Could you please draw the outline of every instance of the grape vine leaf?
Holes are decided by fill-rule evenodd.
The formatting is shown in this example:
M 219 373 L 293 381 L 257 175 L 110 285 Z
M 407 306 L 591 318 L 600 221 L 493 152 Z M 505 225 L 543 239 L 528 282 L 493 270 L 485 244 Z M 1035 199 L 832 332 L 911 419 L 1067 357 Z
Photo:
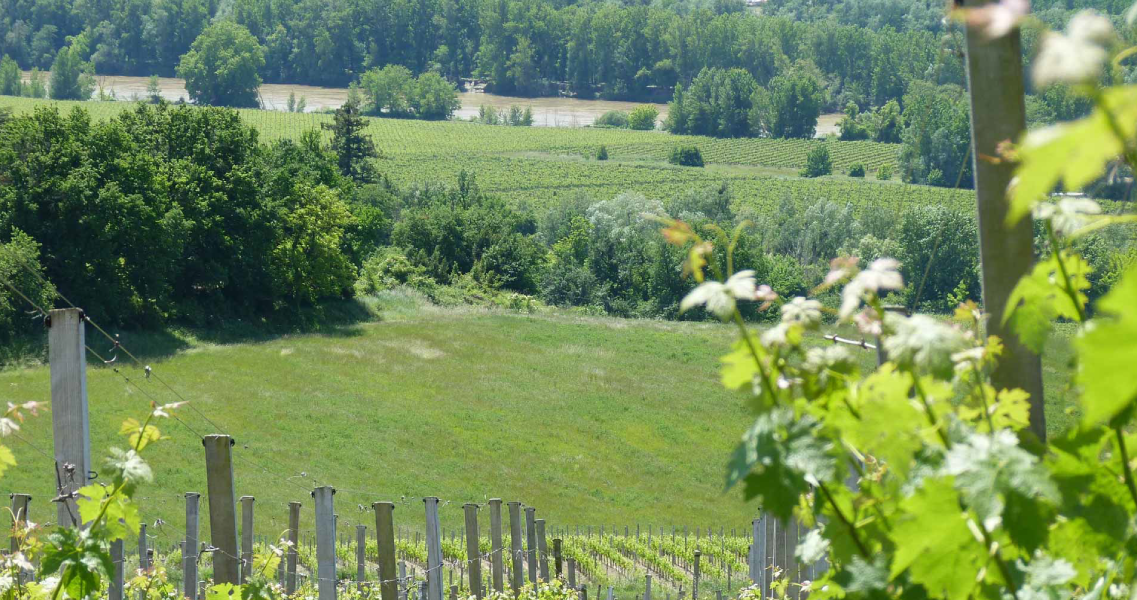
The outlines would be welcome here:
M 924 486 L 901 502 L 901 515 L 892 528 L 891 538 L 896 547 L 891 568 L 891 577 L 895 579 L 907 570 L 912 581 L 924 586 L 931 597 L 942 597 L 950 600 L 966 598 L 976 584 L 977 576 L 986 558 L 986 551 L 970 530 L 960 509 L 960 498 L 951 477 L 926 480 Z
M 41 579 L 59 573 L 62 588 L 70 598 L 85 598 L 100 591 L 101 573 L 114 573 L 114 564 L 100 537 L 75 528 L 61 528 L 47 536 L 47 548 L 41 559 L 39 573 Z
M 725 355 L 720 358 L 722 365 L 720 372 L 723 386 L 732 390 L 738 390 L 747 385 L 752 385 L 755 377 L 758 373 L 758 366 L 753 356 L 741 339 L 730 354 Z
M 796 417 L 792 409 L 779 408 L 760 415 L 754 424 L 743 436 L 728 465 L 726 485 L 728 489 L 745 480 L 745 499 L 759 498 L 760 506 L 778 518 L 788 519 L 802 494 L 809 491 L 810 481 L 830 481 L 836 473 L 836 461 L 831 443 L 813 434 L 821 425 L 811 416 Z
M 1056 503 L 1059 499 L 1058 489 L 1036 457 L 1019 447 L 1017 438 L 1013 432 L 1004 429 L 991 434 L 972 433 L 964 442 L 954 444 L 946 457 L 943 472 L 954 477 L 956 487 L 967 504 L 990 530 L 1000 522 L 1008 498 L 1015 495 L 1020 502 L 1045 501 Z
M 1062 287 L 1060 263 L 1052 256 L 1047 260 L 1038 262 L 1030 274 L 1019 281 L 1008 298 L 1007 305 L 1010 309 L 1005 313 L 1003 322 L 1015 332 L 1023 343 L 1035 353 L 1041 353 L 1050 331 L 1050 323 L 1060 317 L 1073 320 L 1079 317 L 1078 308 Z M 1092 269 L 1080 256 L 1063 252 L 1061 256 L 1080 306 L 1085 307 L 1087 300 L 1084 291 L 1091 287 L 1087 278 Z
M 1083 390 L 1082 401 L 1084 423 L 1091 425 L 1107 421 L 1121 412 L 1137 399 L 1137 361 L 1137 316 L 1133 309 L 1137 304 L 1137 265 L 1133 265 L 1112 291 L 1096 304 L 1100 312 L 1112 316 L 1095 318 L 1086 328 L 1085 333 L 1075 342 L 1080 358 L 1077 379 Z
M 909 472 L 914 454 L 922 445 L 921 431 L 927 423 L 924 415 L 913 406 L 909 393 L 912 386 L 912 379 L 908 375 L 896 372 L 895 367 L 887 363 L 859 385 L 850 401 L 857 409 L 859 417 L 846 410 L 831 410 L 832 424 L 854 448 L 883 460 L 892 469 L 905 476 Z

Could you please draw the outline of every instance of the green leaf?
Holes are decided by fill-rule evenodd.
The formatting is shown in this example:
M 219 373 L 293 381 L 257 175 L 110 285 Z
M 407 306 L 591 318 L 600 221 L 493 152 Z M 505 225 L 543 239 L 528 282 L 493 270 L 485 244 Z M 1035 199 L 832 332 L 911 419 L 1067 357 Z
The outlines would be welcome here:
M 901 502 L 902 515 L 894 524 L 891 535 L 896 548 L 891 567 L 891 576 L 893 580 L 908 570 L 911 581 L 923 585 L 931 597 L 943 597 L 950 600 L 967 598 L 975 586 L 980 568 L 986 561 L 986 551 L 967 526 L 964 514 L 960 512 L 959 496 L 951 477 L 926 480 L 923 487 Z
M 744 434 L 729 463 L 726 484 L 727 489 L 745 479 L 745 499 L 759 498 L 761 507 L 782 519 L 789 519 L 801 495 L 809 491 L 810 481 L 830 481 L 836 473 L 836 463 L 831 442 L 817 436 L 820 425 L 813 417 L 806 415 L 798 419 L 790 408 L 778 408 L 759 416 L 754 425 Z
M 955 443 L 947 455 L 943 469 L 945 473 L 954 476 L 956 485 L 968 507 L 975 511 L 982 522 L 990 530 L 1001 521 L 1007 498 L 1013 495 L 1018 496 L 1023 502 L 1044 501 L 1055 503 L 1059 500 L 1059 494 L 1056 486 L 1036 457 L 1019 447 L 1017 437 L 1010 430 L 1000 430 L 992 434 L 973 433 L 963 442 Z
M 992 423 L 996 429 L 1010 428 L 1016 431 L 1029 427 L 1029 415 L 1030 411 L 1029 394 L 1018 388 L 1010 390 L 999 390 L 996 402 L 990 407 Z
M 922 445 L 921 431 L 927 424 L 926 418 L 912 403 L 909 392 L 912 386 L 912 379 L 906 374 L 896 372 L 894 366 L 886 364 L 857 387 L 850 401 L 860 414 L 859 419 L 840 405 L 829 413 L 832 426 L 839 431 L 847 442 L 861 452 L 881 459 L 897 472 L 906 476 L 911 466 L 913 455 Z M 888 415 L 888 419 L 881 419 L 880 415 Z
M 1009 325 L 1023 343 L 1035 353 L 1041 353 L 1049 333 L 1051 322 L 1058 318 L 1077 319 L 1079 312 L 1064 288 L 1059 262 L 1052 256 L 1047 260 L 1037 263 L 1031 273 L 1019 281 L 1008 299 L 1007 305 L 1009 309 L 1004 316 L 1004 324 Z M 1061 256 L 1080 306 L 1085 307 L 1087 299 L 1084 293 L 1090 286 L 1087 278 L 1092 269 L 1079 255 L 1063 252 Z
M 1083 422 L 1090 425 L 1106 422 L 1120 413 L 1137 399 L 1137 333 L 1137 265 L 1133 265 L 1113 290 L 1098 302 L 1099 310 L 1109 316 L 1095 319 L 1088 324 L 1083 335 L 1075 343 L 1079 358 L 1079 371 L 1076 379 L 1083 389 L 1081 400 L 1083 410 Z
M 743 341 L 739 340 L 735 345 L 734 349 L 731 353 L 721 357 L 722 366 L 720 371 L 723 386 L 732 390 L 738 390 L 746 386 L 751 386 L 758 373 L 758 366 L 753 356 Z
M 207 588 L 205 600 L 234 600 L 241 598 L 240 587 L 230 583 L 220 583 Z
M 0 444 L 0 477 L 9 467 L 16 466 L 16 461 L 13 453 L 7 446 Z
M 80 518 L 83 523 L 88 523 L 92 521 L 97 517 L 101 510 L 103 501 L 107 498 L 109 491 L 104 485 L 93 484 L 84 487 L 78 490 L 80 497 L 76 502 L 80 514 Z

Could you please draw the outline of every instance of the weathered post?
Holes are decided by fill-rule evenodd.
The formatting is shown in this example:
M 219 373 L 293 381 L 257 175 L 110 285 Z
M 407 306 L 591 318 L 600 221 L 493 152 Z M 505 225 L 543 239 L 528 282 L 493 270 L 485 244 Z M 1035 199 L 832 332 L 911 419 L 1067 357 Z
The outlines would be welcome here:
M 504 564 L 502 553 L 502 529 L 501 498 L 489 499 L 491 524 L 491 564 L 493 589 L 498 592 L 503 592 L 504 586 L 503 568 Z
M 538 519 L 535 521 L 536 529 L 538 560 L 540 571 L 540 579 L 546 583 L 550 581 L 549 574 L 548 552 L 545 527 L 546 523 L 544 519 Z
M 512 578 L 511 585 L 514 595 L 518 595 L 524 583 L 523 575 L 524 571 L 524 564 L 522 550 L 521 533 L 520 502 L 513 501 L 508 503 L 508 508 L 510 520 L 511 534 Z
M 28 519 L 28 507 L 31 497 L 29 494 L 10 493 L 11 507 L 11 514 L 13 518 L 13 530 L 25 527 Z M 13 554 L 19 550 L 19 540 L 14 530 L 10 540 L 10 549 Z
M 183 558 L 184 565 L 183 574 L 185 596 L 191 600 L 198 600 L 198 559 L 199 507 L 200 494 L 191 492 L 185 494 L 186 504 L 186 535 L 184 543 Z
M 251 496 L 243 496 L 239 499 L 241 507 L 241 582 L 245 583 L 249 578 L 253 567 L 254 541 L 254 506 L 255 498 Z
M 562 577 L 562 547 L 563 541 L 560 537 L 553 539 L 554 545 L 554 553 L 555 575 L 558 580 Z
M 535 508 L 526 506 L 525 511 L 526 540 L 527 562 L 529 582 L 535 584 L 537 580 L 537 547 L 535 517 Z
M 693 579 L 692 592 L 692 599 L 697 600 L 698 596 L 698 591 L 700 579 L 700 567 L 701 551 L 697 548 L 694 552 Z
M 80 518 L 76 503 L 71 494 L 87 484 L 91 465 L 86 375 L 85 318 L 80 308 L 51 310 L 48 317 L 49 333 L 49 358 L 51 382 L 51 410 L 54 442 L 55 476 L 59 483 L 59 496 L 66 499 L 57 504 L 57 524 L 78 525 Z
M 382 600 L 397 600 L 399 589 L 399 583 L 396 579 L 395 533 L 393 522 L 394 503 L 390 502 L 377 502 L 372 504 L 376 521 L 376 534 L 380 587 Z M 405 578 L 405 571 L 400 571 L 399 579 Z
M 426 497 L 424 501 L 426 513 L 426 529 L 427 563 L 428 568 L 426 584 L 426 590 L 428 600 L 442 600 L 442 568 L 441 532 L 438 517 L 438 505 L 439 499 L 435 497 Z
M 110 543 L 110 554 L 114 568 L 108 588 L 108 600 L 123 600 L 124 584 L 124 564 L 125 560 L 124 543 L 122 539 L 116 539 Z
M 314 499 L 315 509 L 317 572 L 318 581 L 317 586 L 319 600 L 336 600 L 337 591 L 336 586 L 337 575 L 336 568 L 336 539 L 333 497 L 336 491 L 330 486 L 322 486 L 313 490 L 311 494 Z
M 763 516 L 762 527 L 763 540 L 761 547 L 754 550 L 759 551 L 760 561 L 761 583 L 764 598 L 769 597 L 773 570 L 776 565 L 777 539 L 778 521 L 767 514 Z
M 240 584 L 240 571 L 238 557 L 236 505 L 231 450 L 234 441 L 227 435 L 214 434 L 205 436 L 202 442 L 205 448 L 211 545 L 219 550 L 213 553 L 214 582 L 220 584 Z
M 139 563 L 140 569 L 145 570 L 149 569 L 151 559 L 147 535 L 146 531 L 147 527 L 145 523 L 140 523 L 138 545 Z
M 645 590 L 643 600 L 651 600 L 651 573 L 645 575 Z
M 568 584 L 570 588 L 575 589 L 576 587 L 576 564 L 574 558 L 570 557 L 567 562 L 568 572 Z
M 479 545 L 478 504 L 468 503 L 464 505 L 465 529 L 465 537 L 467 549 L 469 580 L 469 588 L 480 600 L 483 596 L 480 549 Z
M 362 591 L 366 577 L 366 525 L 357 525 L 356 532 L 356 550 L 357 572 L 356 576 L 357 582 L 357 589 Z
M 286 594 L 290 595 L 294 594 L 297 588 L 297 573 L 300 513 L 301 503 L 293 501 L 289 503 L 289 523 L 288 538 L 290 545 L 287 556 L 286 577 Z
M 1006 199 L 1006 191 L 1013 176 L 1014 164 L 1009 161 L 986 160 L 999 154 L 998 146 L 1005 141 L 1017 141 L 1025 129 L 1025 109 L 1021 35 L 1016 28 L 998 39 L 987 39 L 979 31 L 967 30 L 967 75 L 970 94 L 972 152 L 978 210 L 979 245 L 982 268 L 983 307 L 988 316 L 986 334 L 998 336 L 1004 343 L 1004 352 L 991 376 L 995 389 L 1022 389 L 1030 395 L 1030 427 L 1039 439 L 1045 441 L 1046 434 L 1040 357 L 1022 345 L 1017 335 L 1002 326 L 1008 298 L 1022 276 L 1031 270 L 1033 259 L 1033 223 L 1027 218 L 1012 227 L 1007 225 L 1006 218 L 1010 205 Z M 964 8 L 976 8 L 989 4 L 992 0 L 963 0 Z

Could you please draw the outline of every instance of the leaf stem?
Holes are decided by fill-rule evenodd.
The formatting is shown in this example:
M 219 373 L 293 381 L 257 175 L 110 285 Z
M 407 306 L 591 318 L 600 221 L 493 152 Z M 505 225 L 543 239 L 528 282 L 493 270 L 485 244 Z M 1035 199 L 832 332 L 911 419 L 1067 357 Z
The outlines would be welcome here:
M 846 526 L 862 557 L 871 561 L 871 554 L 857 534 L 856 527 L 844 514 L 840 508 L 824 483 L 819 482 L 818 487 L 826 498 L 840 521 Z
M 740 330 L 743 338 L 756 362 L 764 389 L 769 395 L 772 403 L 776 402 L 777 398 L 774 386 L 763 364 L 762 358 L 742 318 L 741 314 L 736 307 L 733 314 L 733 319 Z
M 1058 265 L 1059 273 L 1062 278 L 1062 287 L 1064 292 L 1070 299 L 1075 308 L 1079 323 L 1085 323 L 1086 319 L 1085 312 L 1077 293 L 1073 288 L 1065 263 L 1062 258 L 1058 247 L 1059 241 L 1054 231 L 1052 221 L 1046 221 L 1046 229 L 1052 248 L 1052 253 Z
M 1120 427 L 1113 427 L 1118 444 L 1124 479 L 1129 492 L 1136 505 L 1137 505 L 1137 485 L 1134 480 L 1129 464 L 1130 460 L 1123 432 Z

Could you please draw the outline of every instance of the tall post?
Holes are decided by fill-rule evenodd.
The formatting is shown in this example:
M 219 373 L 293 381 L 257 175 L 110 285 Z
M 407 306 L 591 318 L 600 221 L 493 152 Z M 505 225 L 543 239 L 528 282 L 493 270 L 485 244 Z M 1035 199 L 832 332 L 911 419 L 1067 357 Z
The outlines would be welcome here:
M 356 552 L 357 572 L 356 577 L 358 590 L 362 590 L 366 576 L 366 525 L 357 525 L 356 530 Z
M 576 589 L 576 564 L 574 558 L 570 557 L 567 562 L 568 572 L 568 584 L 571 589 Z
M 49 314 L 49 357 L 51 384 L 51 410 L 53 429 L 55 467 L 57 471 L 53 476 L 59 483 L 59 496 L 69 498 L 57 504 L 57 524 L 78 525 L 80 519 L 77 506 L 71 494 L 87 484 L 91 464 L 87 394 L 84 314 L 79 308 L 51 310 Z
M 508 509 L 510 521 L 511 535 L 512 577 L 511 585 L 514 595 L 518 595 L 524 584 L 524 563 L 522 551 L 521 533 L 520 502 L 508 502 Z
M 233 440 L 227 435 L 214 434 L 205 436 L 202 442 L 205 448 L 211 545 L 218 549 L 213 555 L 214 582 L 220 584 L 240 584 L 239 551 L 237 541 L 236 503 L 231 451 Z
M 978 208 L 978 221 L 984 310 L 988 314 L 987 335 L 995 335 L 1004 341 L 1004 352 L 991 377 L 996 389 L 1022 389 L 1030 394 L 1030 427 L 1039 439 L 1045 441 L 1046 435 L 1040 358 L 1020 343 L 1018 336 L 1002 326 L 1008 298 L 1022 276 L 1030 271 L 1033 259 L 1033 223 L 1027 218 L 1010 228 L 1005 221 L 1010 204 L 1006 201 L 1006 192 L 1013 175 L 1014 165 L 1009 161 L 993 161 L 985 158 L 999 155 L 998 145 L 1007 140 L 1017 141 L 1025 129 L 1025 110 L 1021 36 L 1017 28 L 1002 37 L 990 41 L 977 31 L 967 31 L 967 72 L 971 103 L 972 152 Z M 992 0 L 964 0 L 964 8 L 976 8 L 988 4 Z
M 317 587 L 319 600 L 336 600 L 336 584 L 337 580 L 336 563 L 336 540 L 334 506 L 333 498 L 335 491 L 331 486 L 321 486 L 313 490 L 311 494 L 314 499 L 315 510 L 317 569 L 318 582 Z
M 777 542 L 777 532 L 780 523 L 770 515 L 766 514 L 763 517 L 762 528 L 763 542 L 760 548 L 761 552 L 760 557 L 761 583 L 764 593 L 763 598 L 769 597 L 771 591 L 772 577 L 775 566 L 781 566 L 776 564 Z
M 491 564 L 493 589 L 498 592 L 503 592 L 504 586 L 504 563 L 502 553 L 502 523 L 501 506 L 502 500 L 498 498 L 489 499 L 491 527 Z
M 480 549 L 479 547 L 478 504 L 468 503 L 464 505 L 465 527 L 465 535 L 467 550 L 469 581 L 469 588 L 480 600 L 483 596 Z
M 548 553 L 545 527 L 546 523 L 544 519 L 538 519 L 535 521 L 536 529 L 538 560 L 541 581 L 550 582 L 549 573 Z
M 442 565 L 441 536 L 438 514 L 438 505 L 439 499 L 435 497 L 424 498 L 426 514 L 426 529 L 427 563 L 428 568 L 426 585 L 427 600 L 442 600 L 443 595 L 442 584 L 442 574 L 441 569 Z
M 643 600 L 651 600 L 651 574 L 649 573 L 645 575 L 645 590 Z
M 145 523 L 140 523 L 138 545 L 139 563 L 140 569 L 145 570 L 149 569 L 151 565 L 151 560 L 147 535 L 147 527 Z
M 752 534 L 751 549 L 749 555 L 749 575 L 753 583 L 758 584 L 762 584 L 762 570 L 763 568 L 762 559 L 764 555 L 761 550 L 764 546 L 764 537 L 760 530 L 765 521 L 765 515 L 752 521 Z
M 121 539 L 116 539 L 110 543 L 110 554 L 114 568 L 108 588 L 108 600 L 123 600 L 124 590 L 124 568 L 125 558 L 124 541 Z
M 197 600 L 198 590 L 198 558 L 199 508 L 200 494 L 191 492 L 185 494 L 186 504 L 186 535 L 184 543 L 183 558 L 184 563 L 183 572 L 183 585 L 185 596 L 191 600 Z
M 527 563 L 529 582 L 535 584 L 537 580 L 537 547 L 535 517 L 535 508 L 526 506 L 525 513 Z
M 242 496 L 240 499 L 242 513 L 241 534 L 241 579 L 242 583 L 247 581 L 253 566 L 254 542 L 254 508 L 255 498 L 252 496 Z
M 379 578 L 381 582 L 381 594 L 382 600 L 397 600 L 399 583 L 396 579 L 395 574 L 396 557 L 395 552 L 395 535 L 393 523 L 393 516 L 394 504 L 390 502 L 377 502 L 372 505 L 375 513 L 376 523 L 376 533 L 379 573 Z M 403 578 L 406 574 L 400 573 L 398 577 Z
M 698 591 L 700 579 L 700 569 L 701 551 L 697 548 L 694 552 L 693 579 L 692 590 L 692 596 L 693 600 L 698 600 Z
M 28 505 L 32 496 L 27 494 L 14 493 L 10 494 L 11 506 L 11 514 L 13 518 L 13 530 L 24 527 L 28 520 Z M 10 540 L 10 548 L 12 553 L 19 551 L 19 540 L 14 530 Z
M 286 577 L 286 582 L 285 587 L 287 596 L 294 594 L 297 588 L 297 565 L 298 561 L 299 525 L 301 503 L 293 501 L 289 503 L 289 521 L 288 538 L 290 545 L 287 556 Z
M 562 576 L 562 549 L 563 541 L 560 537 L 553 539 L 554 545 L 555 578 L 560 579 Z

